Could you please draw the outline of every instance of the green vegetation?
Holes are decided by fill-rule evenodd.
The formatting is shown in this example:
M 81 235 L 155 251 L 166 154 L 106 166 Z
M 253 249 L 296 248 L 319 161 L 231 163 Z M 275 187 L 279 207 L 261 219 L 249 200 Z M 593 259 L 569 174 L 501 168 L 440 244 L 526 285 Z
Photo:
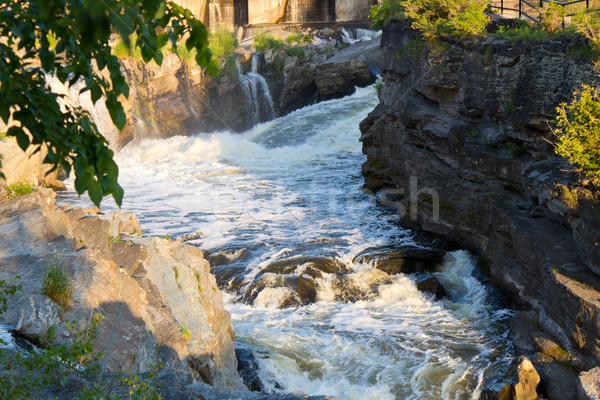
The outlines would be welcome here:
M 286 47 L 286 43 L 280 39 L 275 37 L 267 32 L 262 32 L 255 36 L 254 41 L 256 51 L 264 51 L 269 49 L 280 50 L 284 49 Z
M 501 146 L 502 150 L 509 154 L 513 157 L 518 157 L 525 154 L 525 150 L 522 145 L 518 143 L 515 141 L 510 140 L 506 142 Z
M 219 58 L 224 58 L 229 55 L 233 54 L 238 46 L 238 42 L 237 40 L 225 25 L 220 25 L 214 32 L 210 34 L 209 39 L 209 49 L 213 52 L 214 57 Z
M 286 48 L 286 51 L 288 55 L 299 58 L 299 59 L 303 59 L 306 57 L 306 53 L 303 47 L 299 47 L 293 46 L 295 47 L 290 47 Z
M 4 132 L 0 131 L 0 140 L 5 140 L 10 138 L 10 136 L 8 136 L 6 132 Z
M 238 67 L 237 58 L 235 55 L 230 55 L 226 56 L 225 68 L 225 72 L 226 76 L 233 80 L 235 80 L 239 78 L 239 71 Z
M 8 200 L 26 195 L 36 191 L 36 186 L 28 183 L 26 179 L 21 182 L 19 182 L 9 185 L 2 186 L 6 193 L 6 197 Z
M 484 12 L 489 4 L 489 0 L 386 0 L 380 5 L 372 6 L 370 16 L 373 28 L 379 29 L 392 18 L 401 18 L 409 20 L 413 28 L 420 30 L 426 39 L 433 39 L 443 35 L 449 35 L 459 37 L 477 36 L 485 33 L 490 19 Z
M 112 54 L 121 59 L 131 57 L 135 60 L 138 61 L 142 60 L 141 51 L 140 47 L 134 47 L 133 45 L 137 40 L 137 35 L 133 34 L 129 36 L 129 40 L 127 43 L 124 39 L 120 38 L 119 39 L 112 50 Z
M 302 43 L 306 43 L 310 44 L 314 41 L 310 35 L 306 35 L 299 31 L 294 31 L 288 35 L 286 39 L 286 42 L 290 45 L 297 41 L 298 44 Z
M 127 123 L 125 113 L 119 100 L 120 96 L 129 97 L 129 88 L 121 71 L 118 58 L 112 52 L 108 42 L 112 33 L 117 31 L 127 48 L 138 48 L 144 62 L 154 61 L 160 65 L 163 59 L 162 49 L 169 41 L 174 49 L 178 41 L 184 40 L 187 50 L 196 49 L 195 61 L 212 75 L 217 74 L 218 68 L 208 47 L 208 31 L 202 23 L 194 18 L 191 12 L 174 3 L 161 0 L 95 1 L 58 0 L 54 1 L 32 0 L 10 3 L 0 14 L 0 36 L 4 39 L 0 45 L 0 119 L 7 124 L 11 120 L 17 122 L 6 131 L 8 136 L 15 137 L 20 148 L 25 151 L 31 146 L 46 145 L 49 150 L 44 162 L 75 174 L 75 188 L 78 194 L 88 193 L 93 203 L 99 205 L 104 196 L 111 195 L 119 206 L 122 202 L 123 190 L 118 183 L 118 168 L 113 159 L 114 154 L 88 114 L 77 106 L 63 107 L 63 95 L 53 93 L 47 90 L 45 71 L 51 71 L 64 85 L 81 81 L 85 83 L 84 91 L 89 90 L 93 102 L 103 97 L 112 120 L 118 129 L 123 129 Z M 134 43 L 129 39 L 134 33 L 136 38 Z
M 181 325 L 180 331 L 182 338 L 186 341 L 187 341 L 191 340 L 192 336 L 192 332 L 188 329 L 187 325 L 185 323 Z
M 557 109 L 557 131 L 558 137 L 555 150 L 557 154 L 565 158 L 571 163 L 577 165 L 581 171 L 591 178 L 600 179 L 600 104 L 598 91 L 588 86 L 584 86 L 582 90 L 575 93 L 575 99 L 570 103 L 563 103 Z
M 55 256 L 49 263 L 47 271 L 42 284 L 42 294 L 47 296 L 63 308 L 63 310 L 68 310 L 70 307 L 70 303 L 74 289 L 73 287 L 72 280 L 65 268 Z

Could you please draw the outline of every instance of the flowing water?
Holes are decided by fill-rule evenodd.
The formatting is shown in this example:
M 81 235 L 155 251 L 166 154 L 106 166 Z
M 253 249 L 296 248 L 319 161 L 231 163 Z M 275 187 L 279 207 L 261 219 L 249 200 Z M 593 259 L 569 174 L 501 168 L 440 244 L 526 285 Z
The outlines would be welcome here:
M 467 251 L 451 251 L 433 274 L 446 286 L 448 297 L 439 301 L 417 290 L 414 276 L 399 274 L 390 276 L 368 264 L 355 261 L 355 257 L 365 249 L 389 246 L 424 245 L 398 223 L 395 211 L 379 205 L 374 198 L 361 190 L 363 179 L 360 167 L 365 159 L 360 150 L 358 124 L 378 102 L 374 88 L 365 88 L 348 97 L 321 103 L 257 126 L 241 135 L 225 132 L 138 142 L 123 149 L 115 156 L 120 168 L 120 181 L 126 193 L 122 209 L 136 212 L 146 233 L 178 236 L 212 254 L 215 273 L 225 294 L 226 309 L 231 310 L 237 345 L 251 349 L 261 363 L 259 373 L 270 390 L 305 391 L 312 395 L 327 395 L 350 399 L 475 399 L 484 371 L 499 369 L 506 364 L 511 352 L 506 332 L 510 312 L 493 305 L 486 289 L 473 275 L 474 259 Z M 340 284 L 340 275 L 325 268 L 313 275 L 317 290 L 316 303 L 301 305 L 296 288 L 298 279 L 319 263 L 344 270 L 344 284 Z M 86 203 L 67 193 L 61 202 Z

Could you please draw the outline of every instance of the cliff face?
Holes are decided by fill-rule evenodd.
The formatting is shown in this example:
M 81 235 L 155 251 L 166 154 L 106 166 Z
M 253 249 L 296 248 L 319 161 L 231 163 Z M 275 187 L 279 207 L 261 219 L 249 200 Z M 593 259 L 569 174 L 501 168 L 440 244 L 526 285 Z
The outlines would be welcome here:
M 545 42 L 516 43 L 490 38 L 477 42 L 446 43 L 438 48 L 423 46 L 418 34 L 398 20 L 385 27 L 382 40 L 385 84 L 380 93 L 380 104 L 361 124 L 363 149 L 368 158 L 363 167 L 367 187 L 376 190 L 387 186 L 402 189 L 401 196 L 382 200 L 397 204 L 405 221 L 471 249 L 481 256 L 493 279 L 525 313 L 519 314 L 514 334 L 517 346 L 523 351 L 537 352 L 538 365 L 561 358 L 550 350 L 544 340 L 571 353 L 572 358 L 565 362 L 578 369 L 591 368 L 600 359 L 600 279 L 600 221 L 594 192 L 580 184 L 568 164 L 554 154 L 550 142 L 554 140 L 546 121 L 554 119 L 556 105 L 572 98 L 573 91 L 583 83 L 598 85 L 600 80 L 590 64 L 565 55 L 573 45 L 568 38 L 560 38 Z

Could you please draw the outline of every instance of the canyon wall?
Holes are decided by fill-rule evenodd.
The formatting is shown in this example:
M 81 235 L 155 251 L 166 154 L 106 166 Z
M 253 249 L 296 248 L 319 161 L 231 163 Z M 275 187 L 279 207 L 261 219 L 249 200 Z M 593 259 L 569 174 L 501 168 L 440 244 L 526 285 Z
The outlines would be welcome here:
M 511 42 L 491 37 L 479 40 L 451 42 L 428 46 L 417 33 L 401 21 L 392 21 L 384 30 L 382 39 L 385 84 L 380 93 L 380 104 L 361 124 L 363 150 L 368 156 L 363 168 L 367 187 L 374 191 L 389 188 L 379 193 L 380 200 L 397 207 L 406 223 L 441 236 L 478 254 L 492 279 L 521 311 L 514 320 L 513 337 L 518 350 L 530 355 L 545 382 L 548 397 L 558 399 L 575 398 L 575 372 L 597 365 L 600 358 L 600 225 L 597 189 L 578 177 L 566 161 L 555 155 L 551 144 L 555 139 L 547 122 L 553 120 L 559 103 L 571 100 L 574 91 L 584 82 L 598 87 L 600 79 L 590 62 L 567 56 L 579 43 L 563 36 L 547 41 Z

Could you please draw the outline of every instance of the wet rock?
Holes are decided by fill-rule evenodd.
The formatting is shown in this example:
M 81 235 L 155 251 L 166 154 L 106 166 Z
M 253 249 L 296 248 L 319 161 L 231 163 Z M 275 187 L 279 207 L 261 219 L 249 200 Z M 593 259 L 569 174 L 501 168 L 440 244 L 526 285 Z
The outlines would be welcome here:
M 226 250 L 213 253 L 207 256 L 207 259 L 213 267 L 215 266 L 228 264 L 250 257 L 251 253 L 247 248 L 243 248 L 241 249 Z
M 17 292 L 11 299 L 11 307 L 2 315 L 5 320 L 15 321 L 15 331 L 28 339 L 36 341 L 40 339 L 47 333 L 51 326 L 58 326 L 61 322 L 60 318 L 63 313 L 61 307 L 46 296 L 42 295 L 29 295 Z
M 366 300 L 371 297 L 371 293 L 367 292 L 363 290 L 354 282 L 352 278 L 345 276 L 336 280 L 332 285 L 335 292 L 334 297 L 335 301 L 346 302 L 354 302 L 362 300 Z
M 259 367 L 258 361 L 251 350 L 243 348 L 236 348 L 235 350 L 238 363 L 238 372 L 245 385 L 252 391 L 264 392 L 265 388 L 257 372 Z
M 434 270 L 437 265 L 443 261 L 444 252 L 439 250 L 433 250 L 414 247 L 395 248 L 391 247 L 368 248 L 356 256 L 353 261 L 359 263 L 373 263 L 374 267 L 391 275 L 402 273 L 406 274 L 410 273 L 425 272 L 430 272 Z
M 422 292 L 431 293 L 435 295 L 436 301 L 446 296 L 447 293 L 444 287 L 438 279 L 434 276 L 430 276 L 421 280 L 419 280 L 416 284 L 417 289 Z
M 302 304 L 311 304 L 316 302 L 317 296 L 317 284 L 315 280 L 309 276 L 305 275 L 301 275 L 298 280 L 298 293 L 300 300 Z
M 49 184 L 47 184 L 47 187 L 55 191 L 66 191 L 67 189 L 65 185 L 62 181 L 58 180 L 51 180 Z
M 588 371 L 581 372 L 578 379 L 577 390 L 577 400 L 600 400 L 600 367 L 596 367 Z
M 279 260 L 270 264 L 260 272 L 261 274 L 266 273 L 289 274 L 298 273 L 299 267 L 302 267 L 307 270 L 315 271 L 319 271 L 323 273 L 331 274 L 344 273 L 348 271 L 346 265 L 337 259 L 326 257 L 299 256 L 281 260 Z
M 367 65 L 362 59 L 355 59 L 351 60 L 334 62 L 329 62 L 319 65 L 316 77 L 315 82 L 319 90 L 319 99 L 320 101 L 343 97 L 352 94 L 356 86 L 361 87 L 367 86 L 375 82 L 376 78 Z
M 482 391 L 479 400 L 535 400 L 539 399 L 537 388 L 540 382 L 540 378 L 535 368 L 529 359 L 524 356 L 519 356 L 512 361 L 503 377 L 495 381 Z

